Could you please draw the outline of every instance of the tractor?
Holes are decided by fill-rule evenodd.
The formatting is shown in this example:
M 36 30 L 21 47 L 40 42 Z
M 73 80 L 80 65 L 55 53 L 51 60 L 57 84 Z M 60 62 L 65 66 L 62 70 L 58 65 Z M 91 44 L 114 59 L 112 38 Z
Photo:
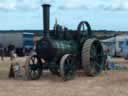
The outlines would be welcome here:
M 101 73 L 103 69 L 103 67 L 105 63 L 104 61 L 105 61 L 103 49 L 101 42 L 97 39 L 95 37 L 91 29 L 91 28 L 90 24 L 86 21 L 82 21 L 79 23 L 76 31 L 72 31 L 67 29 L 68 28 L 64 28 L 64 30 L 60 30 L 63 28 L 57 24 L 55 25 L 54 30 L 50 30 L 49 28 L 50 24 L 50 9 L 51 5 L 49 4 L 44 4 L 42 5 L 43 11 L 43 35 L 41 39 L 37 41 L 36 42 L 35 47 L 34 51 L 35 50 L 34 54 L 32 54 L 27 58 L 25 66 L 25 73 L 26 77 L 30 80 L 35 80 L 40 78 L 44 70 L 48 70 L 53 74 L 61 77 L 65 80 L 69 80 L 73 79 L 76 75 L 77 71 L 82 70 L 84 71 L 86 75 L 91 76 L 95 76 Z

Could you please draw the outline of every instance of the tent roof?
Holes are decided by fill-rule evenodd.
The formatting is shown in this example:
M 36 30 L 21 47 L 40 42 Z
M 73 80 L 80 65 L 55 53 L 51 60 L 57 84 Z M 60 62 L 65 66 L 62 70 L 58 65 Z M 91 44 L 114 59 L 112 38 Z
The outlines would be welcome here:
M 100 41 L 103 42 L 110 42 L 121 41 L 128 40 L 128 35 L 123 35 L 121 36 L 122 35 L 114 37 L 108 39 L 102 40 Z

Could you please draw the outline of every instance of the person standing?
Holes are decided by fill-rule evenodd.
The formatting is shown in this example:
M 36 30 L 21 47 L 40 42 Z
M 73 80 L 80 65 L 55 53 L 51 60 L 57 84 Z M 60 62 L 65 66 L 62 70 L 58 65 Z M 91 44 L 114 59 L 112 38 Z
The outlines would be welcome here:
M 106 59 L 106 68 L 107 70 L 115 68 L 113 67 L 114 65 L 112 61 L 112 57 L 111 50 L 108 48 L 106 51 L 107 58 Z
M 4 52 L 4 48 L 2 46 L 1 53 L 1 60 L 4 61 L 4 57 L 5 53 Z
M 1 59 L 3 62 L 4 58 L 4 49 L 2 44 L 0 44 L 0 53 Z
M 11 62 L 13 59 L 13 54 L 15 54 L 15 46 L 11 44 L 8 46 L 8 50 Z

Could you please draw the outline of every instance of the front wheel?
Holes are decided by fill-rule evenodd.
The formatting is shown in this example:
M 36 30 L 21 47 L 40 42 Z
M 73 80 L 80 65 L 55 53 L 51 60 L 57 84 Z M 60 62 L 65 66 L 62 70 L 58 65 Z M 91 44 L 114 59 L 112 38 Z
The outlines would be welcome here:
M 25 75 L 27 79 L 31 80 L 35 80 L 39 79 L 42 73 L 42 68 L 41 59 L 36 55 L 31 55 L 33 56 L 28 56 L 27 61 L 26 59 L 25 70 Z
M 70 80 L 74 78 L 76 74 L 76 65 L 74 61 L 74 56 L 73 56 L 70 54 L 66 54 L 61 58 L 60 63 L 60 73 L 61 77 L 65 80 Z

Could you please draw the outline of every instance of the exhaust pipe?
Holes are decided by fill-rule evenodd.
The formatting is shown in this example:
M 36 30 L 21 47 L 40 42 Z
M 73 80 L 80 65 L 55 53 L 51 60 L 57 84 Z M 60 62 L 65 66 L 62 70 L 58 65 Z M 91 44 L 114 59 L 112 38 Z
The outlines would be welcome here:
M 50 18 L 50 4 L 44 4 L 42 5 L 43 11 L 43 22 L 44 34 L 44 38 L 49 38 L 49 28 L 50 24 L 49 26 L 50 22 L 49 24 Z

